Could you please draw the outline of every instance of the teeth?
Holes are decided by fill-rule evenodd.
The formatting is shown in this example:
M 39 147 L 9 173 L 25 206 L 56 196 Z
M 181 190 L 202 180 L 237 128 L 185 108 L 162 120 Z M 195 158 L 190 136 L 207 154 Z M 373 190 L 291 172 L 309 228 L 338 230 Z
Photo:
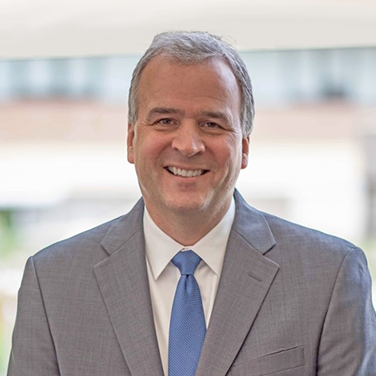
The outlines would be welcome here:
M 175 175 L 186 177 L 192 177 L 199 176 L 203 174 L 204 170 L 187 170 L 181 169 L 174 167 L 167 167 L 167 169 Z

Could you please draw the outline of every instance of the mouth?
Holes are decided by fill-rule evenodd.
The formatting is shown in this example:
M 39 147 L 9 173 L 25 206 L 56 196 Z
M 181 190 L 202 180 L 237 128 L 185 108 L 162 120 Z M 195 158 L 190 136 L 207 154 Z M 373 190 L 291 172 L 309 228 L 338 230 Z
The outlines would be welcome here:
M 168 166 L 164 168 L 167 170 L 167 171 L 175 176 L 185 177 L 186 178 L 197 177 L 202 175 L 208 172 L 210 170 L 198 170 L 200 169 L 194 170 L 182 169 L 172 166 Z

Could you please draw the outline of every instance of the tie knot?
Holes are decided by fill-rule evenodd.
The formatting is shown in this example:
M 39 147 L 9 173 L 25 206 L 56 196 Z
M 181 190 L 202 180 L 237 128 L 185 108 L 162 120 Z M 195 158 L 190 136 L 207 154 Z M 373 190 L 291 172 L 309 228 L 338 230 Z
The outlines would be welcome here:
M 197 266 L 200 263 L 201 259 L 196 253 L 191 250 L 187 250 L 189 251 L 181 251 L 176 254 L 171 261 L 180 271 L 182 275 L 193 275 Z

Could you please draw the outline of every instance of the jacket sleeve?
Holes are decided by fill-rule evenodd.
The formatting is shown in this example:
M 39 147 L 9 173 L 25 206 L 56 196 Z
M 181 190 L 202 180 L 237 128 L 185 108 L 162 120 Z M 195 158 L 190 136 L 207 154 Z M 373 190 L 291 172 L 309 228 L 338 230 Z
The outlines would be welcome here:
M 57 357 L 52 336 L 50 331 L 47 314 L 46 313 L 33 258 L 29 257 L 25 269 L 21 286 L 18 295 L 18 306 L 15 326 L 13 334 L 12 349 L 7 376 L 59 376 Z
M 372 302 L 371 291 L 372 284 L 364 254 L 359 248 L 354 247 L 349 250 L 344 259 L 338 273 L 323 327 L 318 356 L 317 376 L 376 376 L 376 317 Z

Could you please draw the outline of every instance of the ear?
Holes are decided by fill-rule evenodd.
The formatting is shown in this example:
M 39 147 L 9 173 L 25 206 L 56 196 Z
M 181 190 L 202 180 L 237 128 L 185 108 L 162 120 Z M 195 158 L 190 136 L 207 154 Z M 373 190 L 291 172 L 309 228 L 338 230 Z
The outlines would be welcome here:
M 242 159 L 241 168 L 244 169 L 247 167 L 248 163 L 249 145 L 250 140 L 249 136 L 242 139 Z
M 134 125 L 132 123 L 128 123 L 127 145 L 127 158 L 129 163 L 134 164 L 134 154 L 133 143 L 135 135 Z

